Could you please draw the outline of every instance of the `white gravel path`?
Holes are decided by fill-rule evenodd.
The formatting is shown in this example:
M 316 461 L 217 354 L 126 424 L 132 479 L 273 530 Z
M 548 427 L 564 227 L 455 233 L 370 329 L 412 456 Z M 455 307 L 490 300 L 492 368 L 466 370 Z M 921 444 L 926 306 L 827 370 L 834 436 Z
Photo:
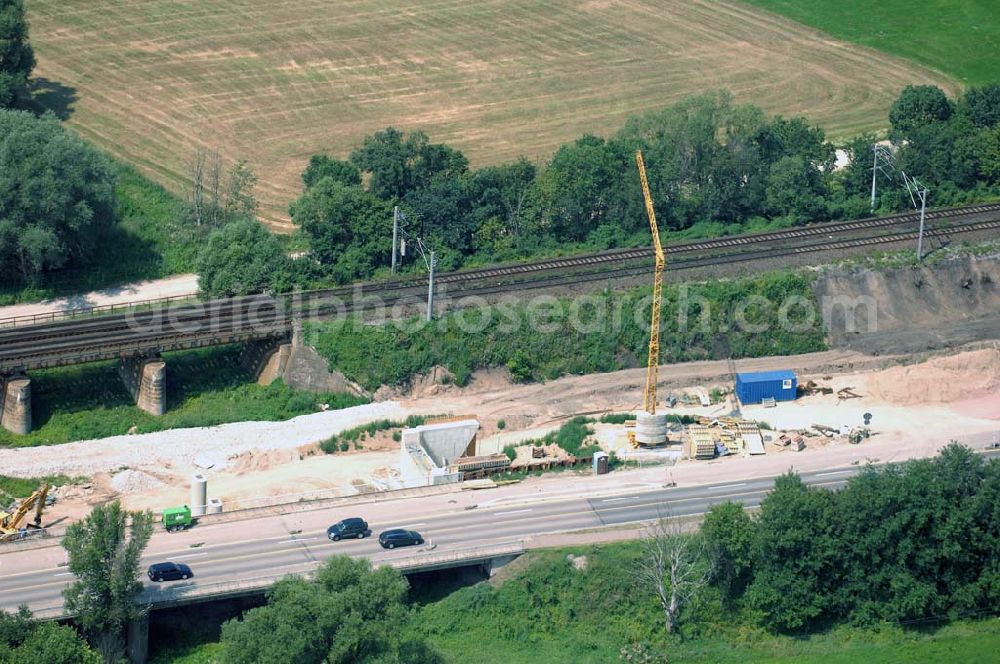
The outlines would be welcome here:
M 55 311 L 65 312 L 106 305 L 118 305 L 145 300 L 194 295 L 198 292 L 198 278 L 196 274 L 182 274 L 155 280 L 145 281 L 108 288 L 92 292 L 37 302 L 0 307 L 0 319 L 25 316 L 40 315 Z
M 284 422 L 247 422 L 226 424 L 214 427 L 178 429 L 139 435 L 128 435 L 42 447 L 0 449 L 0 467 L 5 475 L 20 477 L 37 477 L 54 474 L 91 476 L 97 473 L 110 473 L 123 467 L 136 468 L 153 468 L 191 464 L 196 456 L 223 461 L 233 455 L 253 450 L 292 448 L 320 441 L 344 430 L 380 419 L 401 420 L 413 412 L 394 401 L 384 401 L 345 409 L 304 415 Z

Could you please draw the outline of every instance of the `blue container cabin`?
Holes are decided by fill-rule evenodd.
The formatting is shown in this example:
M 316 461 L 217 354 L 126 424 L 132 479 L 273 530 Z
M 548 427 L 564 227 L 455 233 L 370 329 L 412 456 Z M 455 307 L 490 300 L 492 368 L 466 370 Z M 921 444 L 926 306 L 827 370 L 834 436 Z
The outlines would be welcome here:
M 759 404 L 765 399 L 770 397 L 777 401 L 788 401 L 796 399 L 797 381 L 795 373 L 789 370 L 763 372 L 737 373 L 736 380 L 736 394 L 742 404 Z

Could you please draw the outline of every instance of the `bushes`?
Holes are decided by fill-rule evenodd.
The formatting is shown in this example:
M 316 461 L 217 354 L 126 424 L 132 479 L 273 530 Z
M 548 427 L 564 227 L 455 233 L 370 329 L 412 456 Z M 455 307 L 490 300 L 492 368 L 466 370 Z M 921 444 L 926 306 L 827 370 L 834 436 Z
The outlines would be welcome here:
M 361 440 L 372 437 L 378 432 L 390 429 L 396 429 L 411 428 L 422 425 L 426 420 L 435 416 L 409 415 L 402 421 L 383 419 L 367 423 L 341 432 L 320 443 L 321 450 L 329 455 L 338 451 L 345 452 L 350 449 L 350 443 L 354 441 L 356 449 L 360 449 L 359 445 Z M 392 435 L 393 440 L 398 442 L 401 438 L 400 431 L 394 431 Z
M 400 385 L 440 364 L 455 373 L 457 385 L 465 384 L 475 369 L 507 366 L 515 380 L 550 380 L 566 374 L 585 374 L 624 369 L 647 355 L 650 289 L 638 288 L 623 292 L 598 294 L 580 300 L 552 299 L 453 312 L 427 325 L 418 319 L 369 326 L 354 318 L 309 327 L 316 349 L 338 370 L 371 391 L 382 385 Z M 754 278 L 666 286 L 661 335 L 666 362 L 810 352 L 826 348 L 818 315 L 810 322 L 809 316 L 818 312 L 811 289 L 812 275 L 779 271 Z M 806 306 L 781 307 L 795 300 Z M 790 326 L 780 320 L 785 314 Z

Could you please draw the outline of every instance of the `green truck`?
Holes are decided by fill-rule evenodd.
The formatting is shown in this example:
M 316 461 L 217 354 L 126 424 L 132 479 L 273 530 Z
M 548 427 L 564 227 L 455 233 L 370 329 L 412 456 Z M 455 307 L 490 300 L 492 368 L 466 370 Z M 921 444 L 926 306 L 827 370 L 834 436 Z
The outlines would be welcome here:
M 194 525 L 195 521 L 192 517 L 191 511 L 189 507 L 185 505 L 184 506 L 174 507 L 164 509 L 162 515 L 162 522 L 168 532 L 172 532 L 185 529 Z

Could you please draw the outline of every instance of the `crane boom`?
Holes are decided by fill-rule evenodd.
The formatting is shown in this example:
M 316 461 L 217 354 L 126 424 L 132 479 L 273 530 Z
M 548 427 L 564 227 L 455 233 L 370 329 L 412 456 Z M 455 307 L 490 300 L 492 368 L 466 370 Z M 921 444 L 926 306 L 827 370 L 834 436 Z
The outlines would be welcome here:
M 665 256 L 663 251 L 641 150 L 636 150 L 636 159 L 648 218 L 652 235 L 655 254 L 655 266 L 653 288 L 650 336 L 647 369 L 647 376 L 643 406 L 647 413 L 655 415 L 657 402 L 656 396 L 660 353 L 659 348 L 660 315 L 662 295 L 662 277 L 665 266 Z

